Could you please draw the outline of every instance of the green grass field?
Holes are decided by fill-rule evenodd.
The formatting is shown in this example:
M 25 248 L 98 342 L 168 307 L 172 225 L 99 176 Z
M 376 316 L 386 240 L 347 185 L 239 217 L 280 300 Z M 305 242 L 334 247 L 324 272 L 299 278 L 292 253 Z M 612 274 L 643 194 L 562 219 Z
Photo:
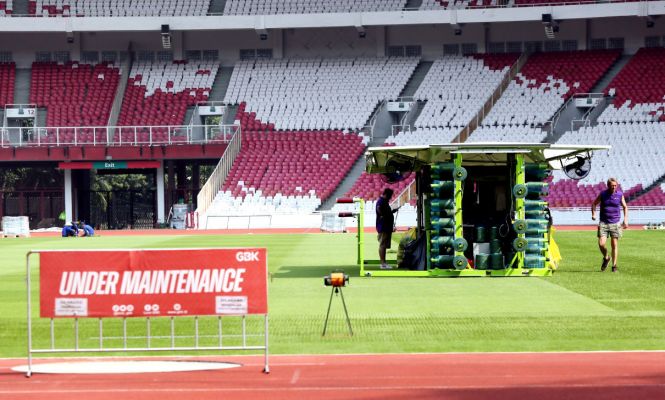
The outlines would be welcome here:
M 336 353 L 524 351 L 610 350 L 665 349 L 665 231 L 627 231 L 621 242 L 619 273 L 599 272 L 600 258 L 594 231 L 557 232 L 557 237 L 564 259 L 559 271 L 547 278 L 360 278 L 355 263 L 355 237 L 351 234 L 250 235 L 222 236 L 104 236 L 87 239 L 37 238 L 0 240 L 2 263 L 0 267 L 0 357 L 20 357 L 26 355 L 25 254 L 30 249 L 223 247 L 255 246 L 268 248 L 270 274 L 269 299 L 271 352 L 285 354 Z M 334 298 L 332 319 L 326 337 L 320 337 L 331 289 L 323 286 L 322 276 L 337 268 L 342 268 L 351 275 L 350 285 L 344 291 L 355 335 L 351 337 L 347 333 L 340 300 Z M 370 234 L 366 250 L 372 257 L 376 252 L 376 244 Z M 43 341 L 48 331 L 41 329 L 38 339 Z M 39 322 L 38 328 L 46 327 L 46 322 Z

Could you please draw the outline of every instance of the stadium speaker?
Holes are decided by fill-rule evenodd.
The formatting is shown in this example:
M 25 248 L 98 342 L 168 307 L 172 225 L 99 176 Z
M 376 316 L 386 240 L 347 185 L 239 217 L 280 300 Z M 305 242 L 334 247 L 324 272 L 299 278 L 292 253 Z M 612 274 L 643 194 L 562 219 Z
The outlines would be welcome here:
M 653 17 L 649 16 L 647 16 L 646 23 L 646 28 L 653 28 L 655 25 L 655 21 Z
M 358 37 L 360 38 L 364 38 L 366 37 L 366 33 L 363 29 L 363 31 L 358 32 Z
M 161 34 L 164 35 L 169 35 L 170 33 L 170 28 L 168 24 L 165 24 L 161 25 Z
M 544 14 L 542 14 L 542 23 L 545 24 L 551 24 L 553 21 L 552 14 L 548 13 Z
M 260 40 L 264 41 L 268 39 L 268 34 L 266 33 L 263 33 L 259 34 L 259 36 Z
M 71 44 L 74 43 L 75 40 L 73 32 L 68 32 L 70 31 L 66 32 L 66 39 L 67 43 Z

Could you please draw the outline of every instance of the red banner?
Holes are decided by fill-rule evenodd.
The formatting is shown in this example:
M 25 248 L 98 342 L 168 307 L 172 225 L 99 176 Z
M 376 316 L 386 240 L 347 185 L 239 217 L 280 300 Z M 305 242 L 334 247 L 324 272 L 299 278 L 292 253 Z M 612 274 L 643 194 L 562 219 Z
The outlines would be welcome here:
M 144 250 L 46 251 L 40 253 L 40 315 L 45 318 L 64 317 L 124 317 L 267 314 L 267 249 L 242 248 L 238 249 L 176 249 Z

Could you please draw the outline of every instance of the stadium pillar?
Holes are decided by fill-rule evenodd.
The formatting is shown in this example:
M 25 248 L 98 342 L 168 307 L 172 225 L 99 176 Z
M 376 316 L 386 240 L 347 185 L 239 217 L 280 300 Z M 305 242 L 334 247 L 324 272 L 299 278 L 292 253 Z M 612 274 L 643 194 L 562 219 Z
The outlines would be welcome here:
M 156 170 L 156 178 L 157 212 L 157 222 L 162 225 L 165 221 L 165 201 L 164 178 L 164 166 L 162 161 L 160 166 Z
M 64 190 L 65 212 L 66 216 L 65 221 L 67 223 L 73 220 L 72 184 L 72 169 L 64 169 Z
M 194 161 L 192 165 L 192 181 L 191 179 L 192 185 L 191 190 L 192 196 L 191 201 L 195 210 L 197 206 L 197 196 L 200 189 L 200 161 Z

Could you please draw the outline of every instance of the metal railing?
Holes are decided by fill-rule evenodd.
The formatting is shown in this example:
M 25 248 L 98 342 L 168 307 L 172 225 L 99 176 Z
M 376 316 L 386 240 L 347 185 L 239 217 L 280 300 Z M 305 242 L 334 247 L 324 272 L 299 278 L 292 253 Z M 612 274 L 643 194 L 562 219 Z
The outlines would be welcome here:
M 546 129 L 551 136 L 560 117 L 562 112 L 568 107 L 570 103 L 580 98 L 600 98 L 604 97 L 604 93 L 575 93 L 563 104 L 559 107 L 551 119 L 544 124 L 549 129 Z M 585 115 L 584 119 L 589 113 L 595 106 L 594 106 L 589 109 Z
M 199 125 L 177 126 L 167 125 L 163 126 L 122 126 L 108 127 L 104 126 L 88 127 L 6 127 L 0 129 L 0 146 L 5 147 L 50 147 L 73 146 L 137 146 L 203 144 L 221 144 L 230 142 L 236 132 L 241 128 L 237 125 Z
M 398 208 L 414 199 L 416 199 L 417 195 L 416 186 L 416 180 L 414 179 L 407 187 L 402 190 L 390 204 L 391 208 Z
M 206 182 L 200 190 L 197 196 L 197 207 L 196 211 L 199 215 L 203 216 L 206 212 L 217 194 L 220 190 L 231 169 L 236 158 L 241 149 L 241 131 L 238 129 L 229 143 L 216 167 Z

